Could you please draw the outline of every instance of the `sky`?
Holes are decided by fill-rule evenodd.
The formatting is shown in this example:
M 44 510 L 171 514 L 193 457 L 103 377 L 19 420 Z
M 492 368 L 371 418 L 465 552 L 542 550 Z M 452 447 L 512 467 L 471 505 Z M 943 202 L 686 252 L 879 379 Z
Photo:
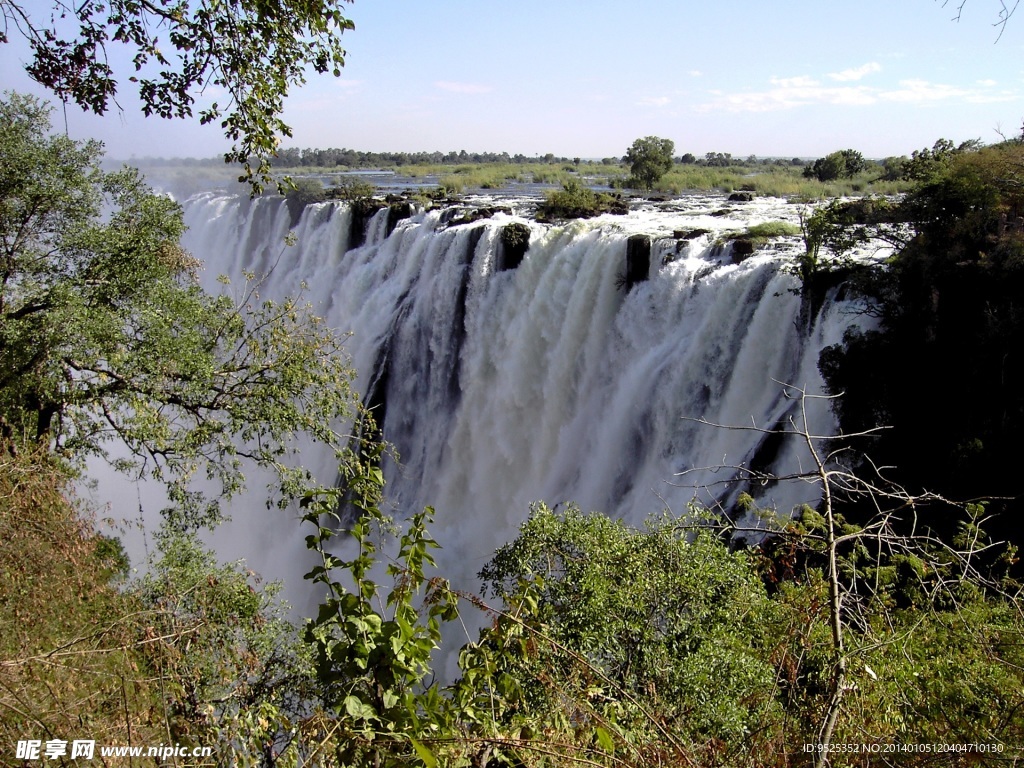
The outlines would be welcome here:
M 872 158 L 909 154 L 940 139 L 994 141 L 1019 134 L 1024 117 L 1024 8 L 999 32 L 1000 0 L 967 0 L 957 21 L 958 0 L 762 0 L 619 0 L 522 0 L 500 3 L 483 0 L 357 0 L 343 9 L 356 25 L 342 37 L 348 56 L 340 78 L 315 74 L 287 99 L 284 119 L 295 133 L 283 146 L 348 148 L 363 151 L 462 151 L 593 158 L 622 156 L 634 139 L 651 134 L 673 140 L 678 153 L 727 152 L 740 157 L 819 157 L 838 149 L 853 148 Z M 98 119 L 71 105 L 54 113 L 55 122 L 76 138 L 99 138 L 112 158 L 221 155 L 231 145 L 214 126 L 143 117 L 130 93 L 120 94 L 122 110 Z M 28 51 L 14 36 L 0 48 L 0 88 L 46 94 L 21 71 Z M 45 9 L 46 0 L 28 0 L 30 6 Z M 214 97 L 209 93 L 199 97 L 199 107 Z

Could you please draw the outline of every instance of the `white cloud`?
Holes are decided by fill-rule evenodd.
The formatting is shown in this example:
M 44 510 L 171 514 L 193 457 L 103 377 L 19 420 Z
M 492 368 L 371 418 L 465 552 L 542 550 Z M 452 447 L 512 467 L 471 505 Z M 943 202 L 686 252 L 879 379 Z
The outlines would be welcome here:
M 879 97 L 885 100 L 906 103 L 933 103 L 943 101 L 958 100 L 973 104 L 1003 102 L 1018 98 L 1018 94 L 1007 90 L 996 91 L 992 89 L 996 81 L 982 81 L 976 84 L 980 87 L 967 88 L 944 84 L 939 84 L 917 79 L 900 81 L 898 89 L 880 92 Z
M 774 85 L 783 89 L 808 88 L 818 86 L 818 81 L 811 77 L 807 76 L 799 76 L 791 78 L 781 78 L 771 77 L 770 82 Z
M 479 84 L 449 81 L 435 81 L 434 86 L 439 89 L 451 92 L 467 94 L 482 94 L 492 92 L 493 87 Z
M 699 111 L 706 112 L 719 110 L 734 112 L 762 112 L 783 110 L 813 104 L 860 105 L 873 103 L 876 99 L 871 89 L 864 87 L 824 87 L 809 78 L 792 78 L 784 80 L 773 79 L 772 83 L 777 87 L 765 91 L 730 94 L 719 94 L 710 102 L 698 107 Z
M 843 82 L 856 81 L 861 79 L 869 74 L 881 71 L 882 67 L 876 62 L 870 62 L 859 67 L 847 69 L 836 73 L 831 73 L 827 76 L 834 80 Z
M 711 100 L 695 108 L 700 112 L 722 111 L 733 112 L 761 112 L 782 110 L 817 104 L 853 106 L 874 104 L 880 101 L 913 104 L 923 104 L 943 102 L 959 102 L 975 104 L 1008 101 L 1019 98 L 1019 94 L 1009 90 L 995 90 L 996 81 L 985 80 L 968 87 L 933 83 L 919 79 L 900 80 L 898 87 L 882 88 L 863 85 L 822 85 L 811 76 L 800 76 L 788 78 L 770 78 L 771 87 L 764 90 L 730 93 L 710 91 Z M 857 69 L 828 76 L 839 81 L 849 73 L 859 73 L 858 77 L 881 68 L 875 65 L 866 65 Z M 845 80 L 856 79 L 852 75 Z
M 644 106 L 662 107 L 668 105 L 671 100 L 667 97 L 651 97 L 640 100 L 636 105 Z
M 703 76 L 703 72 L 699 70 L 691 70 L 687 73 L 692 77 L 699 77 Z

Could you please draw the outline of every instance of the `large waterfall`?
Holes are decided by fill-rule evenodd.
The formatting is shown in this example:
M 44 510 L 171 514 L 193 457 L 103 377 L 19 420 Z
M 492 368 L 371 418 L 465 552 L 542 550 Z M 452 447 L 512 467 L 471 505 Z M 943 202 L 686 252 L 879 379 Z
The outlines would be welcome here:
M 209 287 L 222 272 L 237 286 L 247 272 L 265 276 L 265 296 L 303 294 L 334 328 L 352 333 L 347 345 L 359 374 L 358 385 L 382 410 L 384 435 L 397 447 L 401 462 L 387 468 L 388 496 L 399 516 L 432 504 L 442 570 L 466 588 L 497 546 L 511 538 L 534 500 L 575 502 L 637 523 L 664 508 L 683 514 L 692 498 L 712 501 L 736 490 L 723 482 L 753 463 L 781 474 L 809 465 L 799 440 L 777 441 L 758 431 L 715 428 L 704 423 L 773 428 L 798 414 L 799 402 L 787 396 L 782 383 L 820 392 L 817 358 L 823 346 L 837 342 L 856 315 L 832 296 L 813 316 L 801 302 L 797 280 L 786 267 L 803 246 L 798 237 L 782 238 L 740 260 L 722 235 L 763 221 L 797 221 L 801 206 L 770 199 L 731 204 L 720 196 L 693 197 L 620 215 L 546 226 L 518 214 L 526 203 L 512 201 L 488 219 L 460 224 L 460 209 L 417 211 L 396 223 L 386 207 L 369 219 L 353 241 L 352 213 L 341 202 L 309 205 L 297 215 L 278 197 L 255 199 L 205 192 L 186 201 L 187 247 L 205 262 Z M 813 484 L 783 483 L 750 489 L 760 501 L 784 511 L 818 496 Z M 291 521 L 254 524 L 244 523 L 280 551 L 300 552 L 303 532 Z M 529 247 L 520 265 L 502 270 L 501 231 L 513 221 L 529 226 Z M 637 233 L 651 237 L 647 280 L 625 281 L 627 242 Z M 835 428 L 826 403 L 812 402 L 809 413 L 813 430 L 821 435 Z M 311 470 L 330 478 L 329 456 L 307 456 Z

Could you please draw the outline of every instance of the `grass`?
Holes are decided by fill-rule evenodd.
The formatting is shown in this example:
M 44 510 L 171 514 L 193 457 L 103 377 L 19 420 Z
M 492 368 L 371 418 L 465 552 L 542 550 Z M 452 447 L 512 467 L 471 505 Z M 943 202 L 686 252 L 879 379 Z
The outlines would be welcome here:
M 676 164 L 655 186 L 653 193 L 677 195 L 695 192 L 712 192 L 728 194 L 737 191 L 749 191 L 759 196 L 784 197 L 807 201 L 868 194 L 891 195 L 907 191 L 911 182 L 880 181 L 881 167 L 873 165 L 855 177 L 825 183 L 803 177 L 803 166 L 741 163 L 725 167 L 714 167 L 695 164 Z M 382 166 L 380 170 L 394 171 L 397 175 L 419 180 L 434 180 L 449 193 L 505 189 L 515 184 L 537 184 L 560 188 L 575 179 L 590 187 L 622 187 L 629 175 L 629 167 L 622 164 L 605 164 L 599 161 L 585 161 L 576 166 L 546 162 L 516 163 L 419 164 Z M 339 174 L 349 170 L 343 166 L 329 167 L 304 166 L 295 168 L 275 168 L 275 174 L 298 176 Z M 172 170 L 183 177 L 220 172 L 195 167 L 181 167 Z

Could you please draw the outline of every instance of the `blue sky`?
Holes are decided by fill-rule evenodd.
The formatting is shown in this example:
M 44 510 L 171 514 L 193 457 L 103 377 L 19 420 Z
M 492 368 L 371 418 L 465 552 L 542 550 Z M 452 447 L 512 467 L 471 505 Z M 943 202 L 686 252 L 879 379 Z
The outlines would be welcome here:
M 999 0 L 968 0 L 958 23 L 951 20 L 961 0 L 943 6 L 940 0 L 635 0 L 630 3 L 601 0 L 520 0 L 511 3 L 459 0 L 358 0 L 345 8 L 356 26 L 343 37 L 349 57 L 341 78 L 314 76 L 288 99 L 285 117 L 296 134 L 285 146 L 344 147 L 368 151 L 484 151 L 590 157 L 620 156 L 638 136 L 657 135 L 674 140 L 678 153 L 728 152 L 740 156 L 819 156 L 849 146 L 871 157 L 905 154 L 940 139 L 998 141 L 999 133 L 1016 136 L 1024 119 L 1024 10 L 1011 19 L 1001 39 L 997 27 Z M 98 119 L 67 107 L 68 127 L 73 136 L 102 138 L 111 156 L 214 156 L 229 146 L 215 128 L 140 116 L 128 95 L 119 98 L 125 112 Z M 0 81 L 5 89 L 34 90 L 19 68 L 26 50 L 15 43 L 0 47 Z

